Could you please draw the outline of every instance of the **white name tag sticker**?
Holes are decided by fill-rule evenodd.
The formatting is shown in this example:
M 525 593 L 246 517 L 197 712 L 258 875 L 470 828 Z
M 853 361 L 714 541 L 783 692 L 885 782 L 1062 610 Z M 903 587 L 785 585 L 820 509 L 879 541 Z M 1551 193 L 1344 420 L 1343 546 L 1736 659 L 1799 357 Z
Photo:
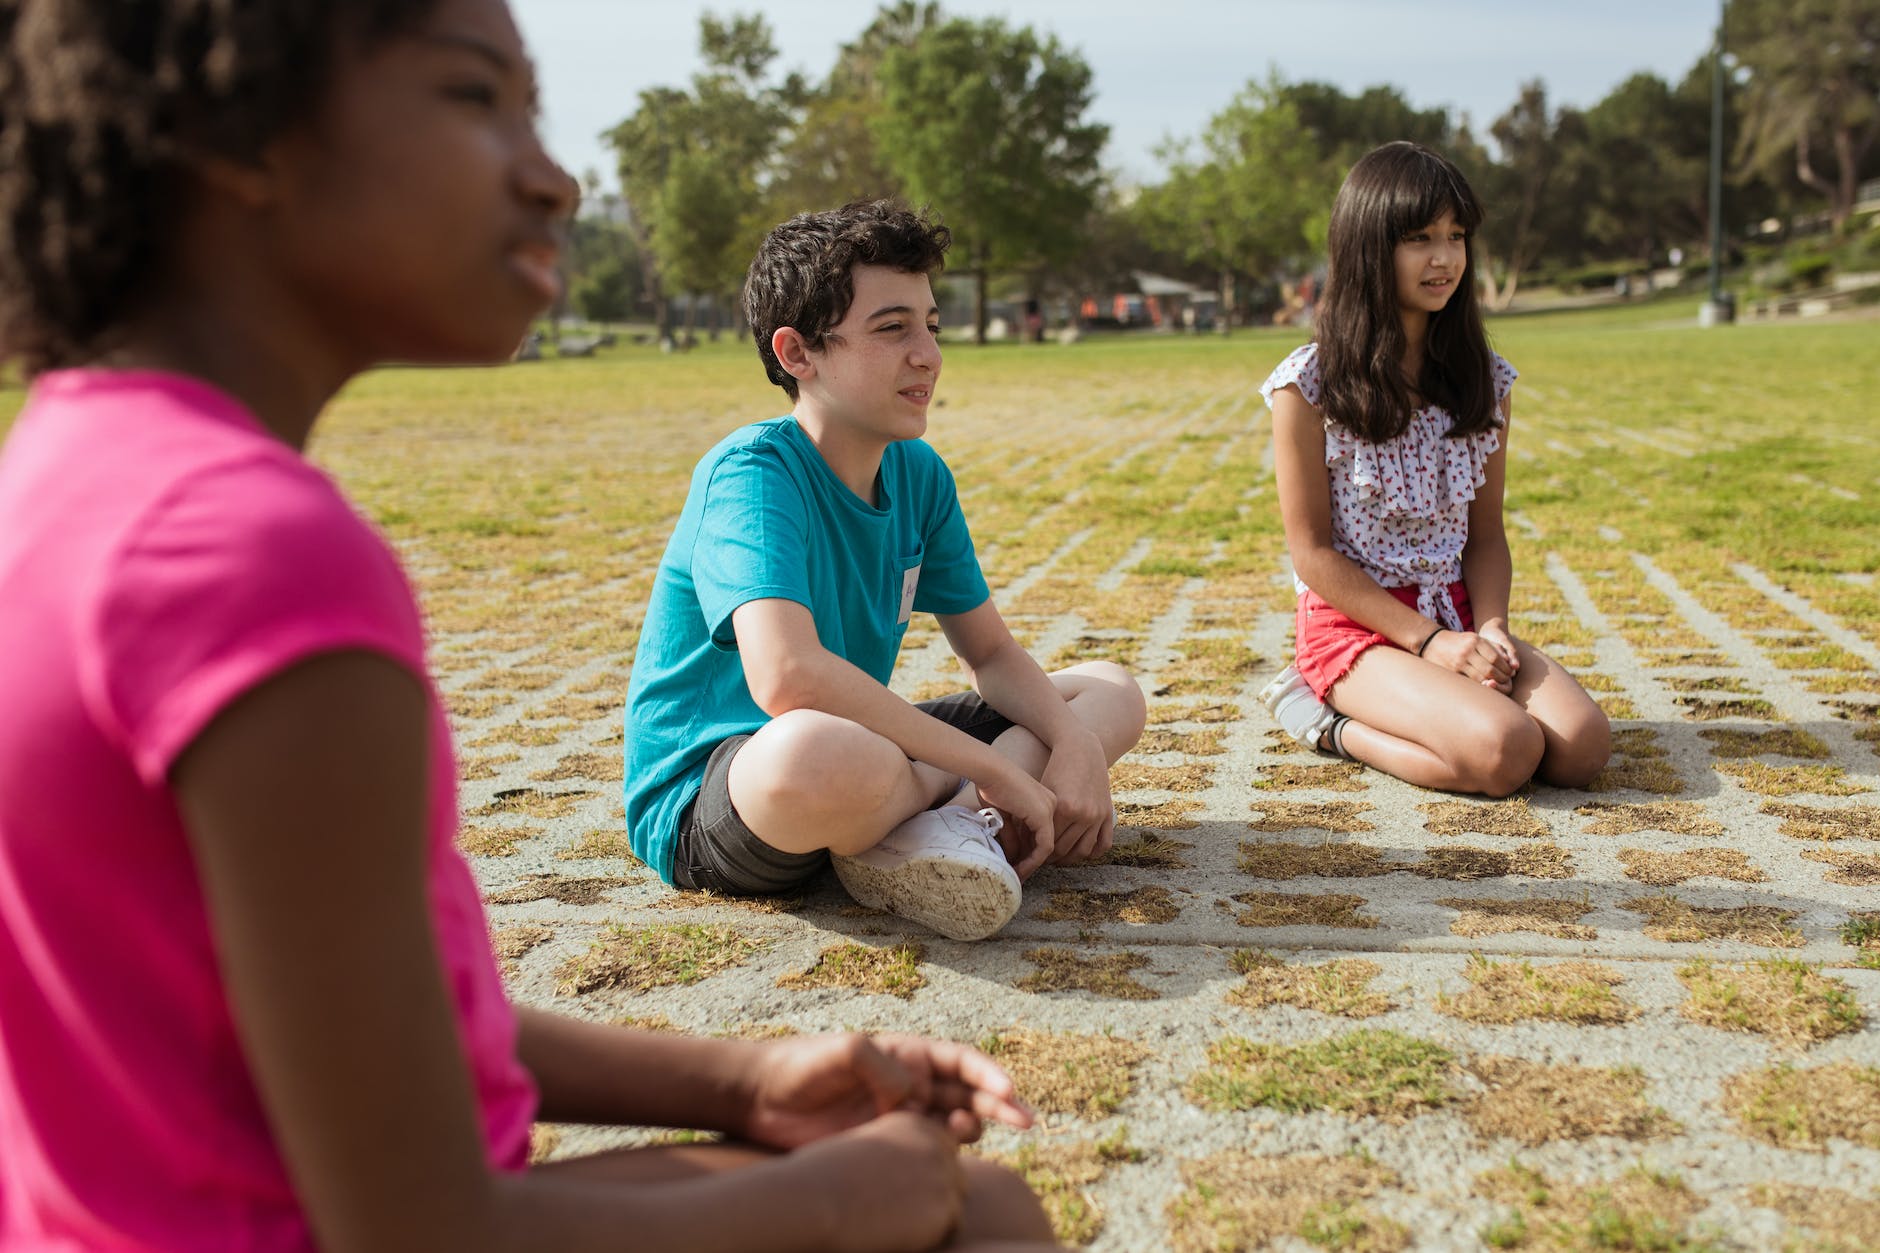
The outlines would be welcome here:
M 916 596 L 921 566 L 916 565 L 904 571 L 897 625 L 910 622 Z

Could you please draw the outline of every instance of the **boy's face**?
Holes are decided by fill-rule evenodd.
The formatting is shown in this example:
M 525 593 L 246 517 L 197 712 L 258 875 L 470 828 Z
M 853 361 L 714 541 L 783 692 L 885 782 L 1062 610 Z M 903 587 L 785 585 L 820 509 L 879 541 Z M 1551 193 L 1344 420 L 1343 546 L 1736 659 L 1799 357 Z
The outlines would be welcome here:
M 824 348 L 807 353 L 816 370 L 799 384 L 802 398 L 813 403 L 824 420 L 888 443 L 924 435 L 928 411 L 941 366 L 938 313 L 928 276 L 880 266 L 857 265 L 852 272 L 853 296 L 844 319 L 825 333 Z

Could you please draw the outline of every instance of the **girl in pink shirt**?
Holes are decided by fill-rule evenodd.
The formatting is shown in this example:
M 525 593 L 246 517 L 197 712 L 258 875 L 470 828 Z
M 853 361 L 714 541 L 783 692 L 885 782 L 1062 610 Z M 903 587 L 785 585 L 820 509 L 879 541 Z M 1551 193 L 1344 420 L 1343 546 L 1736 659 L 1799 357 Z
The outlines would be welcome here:
M 1329 274 L 1317 312 L 1315 342 L 1292 353 L 1262 385 L 1273 416 L 1277 485 L 1298 591 L 1296 658 L 1261 694 L 1284 728 L 1310 747 L 1361 761 L 1423 787 L 1505 796 L 1536 776 L 1559 787 L 1584 787 L 1607 763 L 1610 733 L 1606 717 L 1563 667 L 1508 631 L 1511 558 L 1502 522 L 1503 490 L 1514 369 L 1488 347 L 1476 295 L 1470 243 L 1483 215 L 1463 175 L 1445 158 L 1410 142 L 1380 146 L 1354 164 L 1334 203 L 1328 233 Z
M 503 360 L 556 290 L 557 229 L 573 208 L 573 186 L 535 136 L 533 74 L 503 0 L 20 0 L 0 13 L 0 350 L 35 381 L 0 458 L 0 1145 L 0 1250 L 928 1248 L 949 1235 L 1048 1238 L 1040 1207 L 1014 1177 L 957 1154 L 985 1117 L 1028 1123 L 1004 1072 L 970 1048 L 910 1038 L 827 1037 L 768 1045 L 659 1037 L 512 1008 L 505 1000 L 472 874 L 455 848 L 455 767 L 412 596 L 394 555 L 301 452 L 323 406 L 349 377 L 385 360 L 481 364 Z M 529 1127 L 536 1118 L 722 1129 L 735 1143 L 620 1152 L 526 1170 Z

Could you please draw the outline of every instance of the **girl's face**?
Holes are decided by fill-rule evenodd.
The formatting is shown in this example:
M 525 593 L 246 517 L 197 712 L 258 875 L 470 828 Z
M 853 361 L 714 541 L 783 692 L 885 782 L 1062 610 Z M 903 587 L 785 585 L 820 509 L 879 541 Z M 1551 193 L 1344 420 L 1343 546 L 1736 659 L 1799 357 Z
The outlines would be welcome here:
M 278 189 L 269 207 L 274 248 L 290 300 L 337 358 L 362 365 L 383 361 L 480 362 L 505 359 L 557 291 L 558 227 L 576 202 L 573 180 L 546 154 L 536 133 L 534 73 L 504 0 L 442 0 L 414 32 L 340 57 L 327 98 L 311 123 L 283 134 L 263 154 Z
M 1396 292 L 1400 310 L 1407 313 L 1433 314 L 1444 308 L 1464 278 L 1467 264 L 1467 236 L 1451 211 L 1446 210 L 1436 221 L 1407 233 L 1396 245 L 1394 253 Z

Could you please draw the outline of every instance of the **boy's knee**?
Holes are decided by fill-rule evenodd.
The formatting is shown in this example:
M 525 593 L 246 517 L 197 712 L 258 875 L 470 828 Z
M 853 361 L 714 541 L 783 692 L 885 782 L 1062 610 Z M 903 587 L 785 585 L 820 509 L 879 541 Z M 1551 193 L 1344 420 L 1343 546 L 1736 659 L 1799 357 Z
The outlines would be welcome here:
M 1130 671 L 1115 662 L 1097 661 L 1075 667 L 1076 673 L 1090 682 L 1084 693 L 1094 698 L 1092 725 L 1113 761 L 1133 747 L 1140 738 L 1146 724 L 1147 706 L 1141 686 Z
M 746 767 L 747 783 L 761 789 L 769 801 L 802 809 L 837 807 L 847 811 L 870 807 L 891 793 L 897 780 L 893 768 L 906 766 L 906 757 L 886 738 L 850 720 L 815 710 L 802 709 L 784 712 L 765 725 L 738 756 Z

